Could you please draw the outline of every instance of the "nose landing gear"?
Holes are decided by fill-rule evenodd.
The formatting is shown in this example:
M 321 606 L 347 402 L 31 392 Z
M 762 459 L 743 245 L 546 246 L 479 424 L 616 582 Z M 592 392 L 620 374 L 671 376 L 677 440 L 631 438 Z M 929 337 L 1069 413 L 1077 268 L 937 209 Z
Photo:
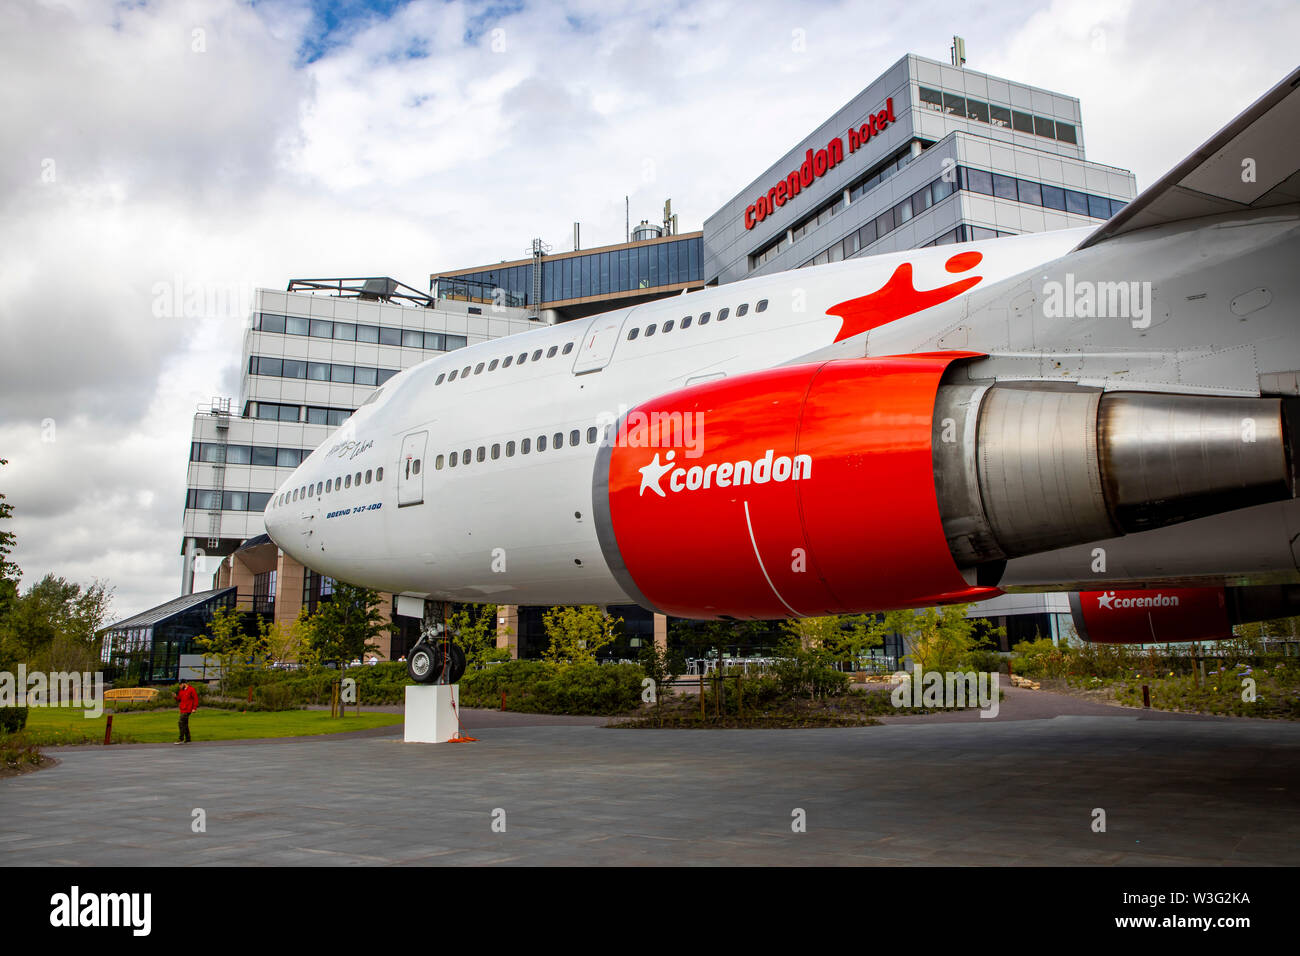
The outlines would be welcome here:
M 428 642 L 423 637 L 408 655 L 408 674 L 416 683 L 429 684 L 439 683 L 450 684 L 457 683 L 463 675 L 467 665 L 466 655 L 459 646 L 446 641 L 435 638 L 433 642 Z
M 421 637 L 407 658 L 409 676 L 418 684 L 455 684 L 462 678 L 467 665 L 465 651 L 451 641 L 444 622 L 447 608 L 441 602 L 424 601 L 424 614 L 421 625 Z

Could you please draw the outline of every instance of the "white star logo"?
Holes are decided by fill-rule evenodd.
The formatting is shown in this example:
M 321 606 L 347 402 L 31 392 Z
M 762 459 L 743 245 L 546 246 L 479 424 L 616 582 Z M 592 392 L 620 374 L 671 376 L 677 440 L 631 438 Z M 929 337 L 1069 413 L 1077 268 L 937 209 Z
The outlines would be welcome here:
M 668 451 L 667 456 L 667 463 L 660 463 L 660 454 L 656 453 L 654 460 L 639 470 L 642 476 L 642 480 L 640 488 L 639 495 L 643 495 L 648 487 L 662 498 L 667 496 L 660 486 L 660 482 L 664 474 L 673 469 L 672 459 L 676 456 L 674 451 Z
M 1115 592 L 1109 591 L 1098 597 L 1098 604 L 1099 608 L 1103 608 L 1112 609 L 1115 596 Z

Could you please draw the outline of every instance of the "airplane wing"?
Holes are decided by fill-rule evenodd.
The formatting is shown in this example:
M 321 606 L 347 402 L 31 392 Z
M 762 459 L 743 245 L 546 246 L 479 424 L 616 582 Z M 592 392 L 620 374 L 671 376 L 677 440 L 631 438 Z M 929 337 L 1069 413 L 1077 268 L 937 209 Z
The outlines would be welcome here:
M 1295 70 L 1179 164 L 1080 243 L 1079 250 L 1127 233 L 1171 222 L 1248 209 L 1257 209 L 1300 202 L 1300 69 Z

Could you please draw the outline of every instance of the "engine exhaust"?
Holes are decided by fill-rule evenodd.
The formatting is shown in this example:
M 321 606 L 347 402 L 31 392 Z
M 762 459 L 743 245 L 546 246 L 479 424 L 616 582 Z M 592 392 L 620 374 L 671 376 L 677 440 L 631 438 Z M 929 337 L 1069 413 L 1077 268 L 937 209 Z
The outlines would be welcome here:
M 947 542 L 960 568 L 977 570 L 979 584 L 993 583 L 1007 559 L 1160 527 L 1254 505 L 1294 497 L 1296 485 L 1282 400 L 1137 392 L 1107 392 L 1070 385 L 1027 383 L 941 386 L 936 401 L 933 459 L 936 489 Z

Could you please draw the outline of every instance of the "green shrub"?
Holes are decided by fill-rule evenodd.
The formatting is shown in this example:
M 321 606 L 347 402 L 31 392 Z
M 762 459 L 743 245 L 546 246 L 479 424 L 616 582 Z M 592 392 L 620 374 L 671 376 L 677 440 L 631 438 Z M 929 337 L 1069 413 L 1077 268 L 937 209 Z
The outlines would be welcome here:
M 254 701 L 274 710 L 287 710 L 294 708 L 293 691 L 282 683 L 266 683 L 255 689 L 254 696 Z
M 0 707 L 0 733 L 16 733 L 22 731 L 26 726 L 28 715 L 28 708 L 24 706 L 20 707 Z
M 815 652 L 801 650 L 778 660 L 774 670 L 774 676 L 782 694 L 787 697 L 804 696 L 811 698 L 843 695 L 848 691 L 851 681 L 850 675 L 827 666 L 822 657 Z
M 994 673 L 1004 668 L 1003 661 L 1000 655 L 995 651 L 984 649 L 976 649 L 967 654 L 962 663 L 963 668 L 969 671 L 985 673 Z
M 627 664 L 603 665 L 591 663 L 560 665 L 539 661 L 511 661 L 466 674 L 461 683 L 461 705 L 467 707 L 499 707 L 504 692 L 508 709 L 521 712 L 578 714 L 616 714 L 635 709 L 641 702 L 643 671 L 638 665 Z
M 1020 676 L 1054 678 L 1064 677 L 1070 671 L 1073 661 L 1073 657 L 1055 644 L 1050 638 L 1040 638 L 1033 641 L 1022 641 L 1013 646 L 1013 650 L 1016 655 L 1011 664 L 1014 673 Z

